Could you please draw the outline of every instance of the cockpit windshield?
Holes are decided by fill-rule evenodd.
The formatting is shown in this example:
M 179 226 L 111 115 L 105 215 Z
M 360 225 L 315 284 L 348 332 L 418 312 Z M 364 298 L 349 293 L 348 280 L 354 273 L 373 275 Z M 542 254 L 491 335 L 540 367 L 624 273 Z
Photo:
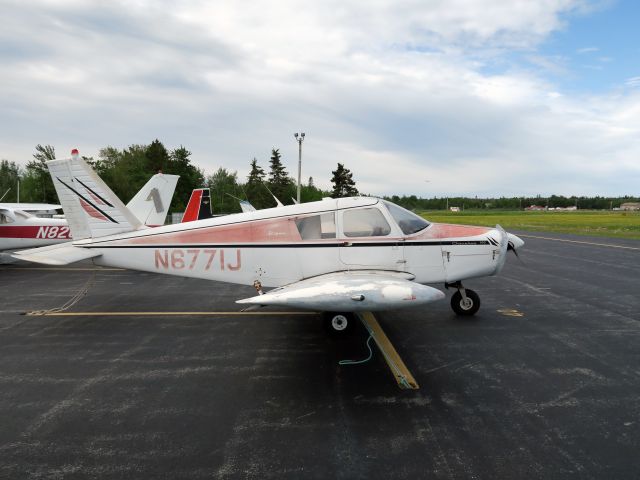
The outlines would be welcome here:
M 411 212 L 388 201 L 383 201 L 391 215 L 405 235 L 408 235 L 416 233 L 428 227 L 430 223 L 421 217 Z

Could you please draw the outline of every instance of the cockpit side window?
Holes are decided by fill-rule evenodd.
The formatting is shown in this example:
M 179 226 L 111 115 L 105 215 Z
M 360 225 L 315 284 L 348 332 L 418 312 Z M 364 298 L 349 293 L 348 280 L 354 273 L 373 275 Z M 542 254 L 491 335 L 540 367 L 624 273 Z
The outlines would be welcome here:
M 14 221 L 11 217 L 5 214 L 0 212 L 0 224 L 4 224 L 13 223 Z
M 386 236 L 390 234 L 391 228 L 389 224 L 382 213 L 378 208 L 365 208 L 361 209 L 345 210 L 343 216 L 343 227 L 344 235 L 348 237 Z
M 405 235 L 416 233 L 428 227 L 430 223 L 421 217 L 407 210 L 392 203 L 384 201 L 385 204 L 391 215 Z
M 334 212 L 312 215 L 304 217 L 300 217 L 295 220 L 296 226 L 301 236 L 302 240 L 312 240 L 332 238 L 336 237 L 335 215 Z

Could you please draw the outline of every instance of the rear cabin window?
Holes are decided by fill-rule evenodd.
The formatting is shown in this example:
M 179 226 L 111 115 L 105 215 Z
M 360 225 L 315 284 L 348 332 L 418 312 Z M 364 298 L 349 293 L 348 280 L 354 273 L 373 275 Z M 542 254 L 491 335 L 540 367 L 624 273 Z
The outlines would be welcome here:
M 391 230 L 390 226 L 378 208 L 365 208 L 354 210 L 345 210 L 343 216 L 343 225 L 344 235 L 348 237 L 358 237 L 381 236 L 389 235 Z
M 303 240 L 309 240 L 330 239 L 336 237 L 335 214 L 331 212 L 328 213 L 297 218 L 295 222 L 302 239 Z

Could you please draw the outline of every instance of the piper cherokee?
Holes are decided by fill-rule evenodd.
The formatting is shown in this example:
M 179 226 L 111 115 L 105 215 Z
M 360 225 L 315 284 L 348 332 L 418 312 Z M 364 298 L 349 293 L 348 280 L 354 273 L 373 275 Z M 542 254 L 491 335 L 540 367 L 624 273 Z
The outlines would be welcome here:
M 46 264 L 63 265 L 88 258 L 101 265 L 255 286 L 258 295 L 236 301 L 251 308 L 272 305 L 324 311 L 330 328 L 337 332 L 344 331 L 351 325 L 354 312 L 388 310 L 421 305 L 446 297 L 443 291 L 428 285 L 439 284 L 457 289 L 451 300 L 452 309 L 459 315 L 474 315 L 480 307 L 480 297 L 461 283 L 467 279 L 498 274 L 505 263 L 507 251 L 520 249 L 525 242 L 497 226 L 493 228 L 432 223 L 388 201 L 372 197 L 338 198 L 235 214 L 154 228 L 146 228 L 82 159 L 76 156 L 70 159 L 49 161 L 48 166 L 73 237 L 71 242 L 14 253 L 17 258 Z M 276 287 L 265 293 L 266 287 Z

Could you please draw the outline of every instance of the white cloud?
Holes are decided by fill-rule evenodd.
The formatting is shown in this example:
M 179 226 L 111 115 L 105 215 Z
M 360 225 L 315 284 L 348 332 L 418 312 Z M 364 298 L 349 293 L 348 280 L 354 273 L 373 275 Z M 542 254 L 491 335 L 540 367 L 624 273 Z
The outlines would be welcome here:
M 632 77 L 626 80 L 626 85 L 632 87 L 640 87 L 640 76 L 636 76 L 638 77 Z
M 36 143 L 51 143 L 62 153 L 77 145 L 89 156 L 105 145 L 121 147 L 160 138 L 169 148 L 183 144 L 194 152 L 194 161 L 211 171 L 222 165 L 246 175 L 250 159 L 256 156 L 265 167 L 271 147 L 280 147 L 293 175 L 298 153 L 292 134 L 302 129 L 308 134 L 303 147 L 303 177 L 313 176 L 317 184 L 328 186 L 331 171 L 339 160 L 352 170 L 361 190 L 372 194 L 401 193 L 434 194 L 631 193 L 638 180 L 638 97 L 632 93 L 616 96 L 578 97 L 542 79 L 535 70 L 506 60 L 511 51 L 525 52 L 535 67 L 559 75 L 567 68 L 563 59 L 536 54 L 536 45 L 565 24 L 567 15 L 586 8 L 583 1 L 474 1 L 470 0 L 315 2 L 303 5 L 290 1 L 244 4 L 229 2 L 109 2 L 100 6 L 84 1 L 12 2 L 0 7 L 4 27 L 0 35 L 0 54 L 4 67 L 0 72 L 0 157 L 26 162 Z M 487 73 L 495 63 L 503 66 L 498 73 Z

